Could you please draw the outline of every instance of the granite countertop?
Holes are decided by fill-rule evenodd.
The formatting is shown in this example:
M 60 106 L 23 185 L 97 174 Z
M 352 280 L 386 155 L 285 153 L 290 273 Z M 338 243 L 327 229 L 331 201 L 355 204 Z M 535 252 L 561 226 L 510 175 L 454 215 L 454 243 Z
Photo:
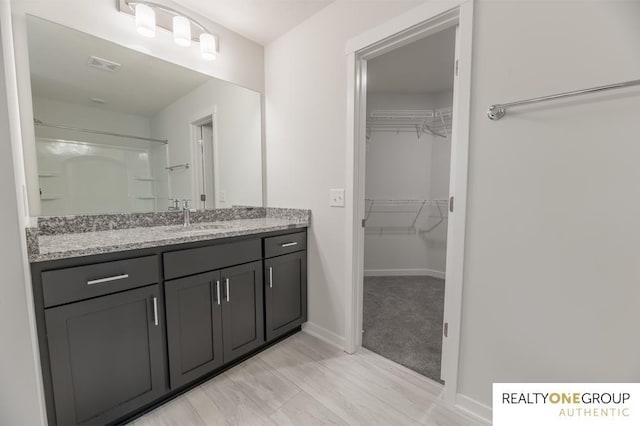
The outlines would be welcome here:
M 266 213 L 265 217 L 232 219 L 210 222 L 200 221 L 185 229 L 182 225 L 148 226 L 131 227 L 124 229 L 118 229 L 94 231 L 75 231 L 66 228 L 63 232 L 39 232 L 35 231 L 27 232 L 29 249 L 29 261 L 33 263 L 52 260 L 147 248 L 230 237 L 263 233 L 289 229 L 304 228 L 310 226 L 310 218 L 308 214 L 280 214 L 283 209 L 273 214 Z

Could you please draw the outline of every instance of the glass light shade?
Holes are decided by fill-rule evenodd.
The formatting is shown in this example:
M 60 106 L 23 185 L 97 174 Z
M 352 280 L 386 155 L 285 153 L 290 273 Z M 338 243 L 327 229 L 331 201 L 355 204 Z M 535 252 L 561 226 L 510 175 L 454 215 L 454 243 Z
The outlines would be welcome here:
M 200 42 L 200 49 L 202 57 L 206 60 L 215 60 L 217 57 L 217 41 L 216 37 L 208 33 L 201 33 L 199 40 Z
M 173 19 L 173 33 L 174 41 L 178 46 L 186 47 L 190 46 L 191 42 L 191 24 L 189 20 L 185 17 L 181 16 L 175 16 Z
M 155 37 L 156 25 L 155 13 L 153 9 L 148 5 L 139 3 L 135 5 L 135 17 L 137 32 L 142 35 L 146 37 Z

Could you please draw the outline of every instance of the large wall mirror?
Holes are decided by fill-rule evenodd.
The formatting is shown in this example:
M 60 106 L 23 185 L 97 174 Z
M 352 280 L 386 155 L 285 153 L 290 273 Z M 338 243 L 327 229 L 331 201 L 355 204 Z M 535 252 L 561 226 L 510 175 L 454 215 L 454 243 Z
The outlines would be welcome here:
M 234 205 L 262 206 L 262 168 L 261 97 L 259 93 L 144 54 L 72 29 L 32 16 L 27 16 L 27 29 L 35 139 L 24 143 L 35 143 L 35 164 L 27 164 L 25 169 L 38 170 L 37 188 L 29 187 L 29 192 L 38 191 L 40 206 L 30 208 L 42 215 L 56 215 L 164 211 L 182 205 L 182 199 L 190 200 L 193 208 L 204 209 L 230 207 Z

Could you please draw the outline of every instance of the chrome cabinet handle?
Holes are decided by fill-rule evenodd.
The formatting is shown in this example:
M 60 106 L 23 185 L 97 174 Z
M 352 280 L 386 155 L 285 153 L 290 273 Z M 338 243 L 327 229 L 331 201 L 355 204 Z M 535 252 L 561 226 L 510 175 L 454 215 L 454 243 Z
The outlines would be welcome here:
M 284 248 L 294 246 L 298 244 L 298 242 L 287 242 L 289 243 L 285 243 L 281 244 L 281 247 Z
M 154 325 L 157 326 L 158 326 L 159 322 L 158 321 L 158 316 L 157 301 L 157 297 L 153 297 L 153 305 L 154 321 Z
M 122 274 L 120 275 L 92 280 L 87 281 L 87 285 L 91 285 L 103 283 L 113 281 L 125 279 L 129 277 L 129 275 L 127 274 Z
M 217 300 L 217 304 L 219 305 L 221 304 L 220 293 L 220 281 L 218 280 L 217 279 L 216 284 Z
M 229 278 L 227 278 L 225 279 L 226 289 L 226 301 L 229 302 L 230 300 L 229 283 Z
M 269 267 L 269 287 L 272 288 L 273 286 L 273 268 L 271 267 Z

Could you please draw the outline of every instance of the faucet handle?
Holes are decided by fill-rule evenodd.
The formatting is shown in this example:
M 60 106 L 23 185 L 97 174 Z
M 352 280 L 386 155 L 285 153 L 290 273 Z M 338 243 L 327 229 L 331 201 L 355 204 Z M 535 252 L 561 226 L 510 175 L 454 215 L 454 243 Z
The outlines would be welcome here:
M 188 199 L 183 199 L 183 210 L 188 210 L 191 212 L 195 212 L 196 210 L 190 207 L 189 204 L 192 201 Z
M 168 200 L 170 203 L 169 209 L 172 210 L 170 209 L 178 210 L 179 208 L 179 204 L 180 200 L 176 198 L 169 198 Z

